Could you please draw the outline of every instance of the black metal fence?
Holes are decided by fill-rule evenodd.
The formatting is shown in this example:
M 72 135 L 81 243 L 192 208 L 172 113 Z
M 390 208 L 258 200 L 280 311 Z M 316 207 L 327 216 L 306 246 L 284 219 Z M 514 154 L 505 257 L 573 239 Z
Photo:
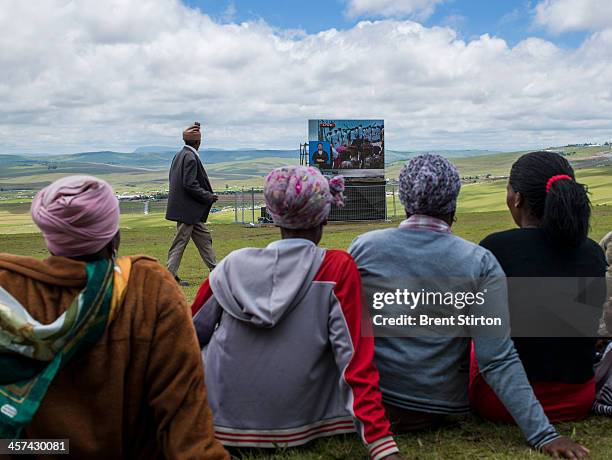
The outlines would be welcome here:
M 370 221 L 391 219 L 399 216 L 401 207 L 397 193 L 397 187 L 392 184 L 373 184 L 369 185 L 348 185 L 345 189 L 345 207 L 332 206 L 329 221 Z M 229 191 L 218 194 L 219 198 L 213 207 L 211 215 L 212 220 L 217 213 L 222 213 L 227 219 L 236 223 L 249 224 L 269 223 L 273 222 L 265 209 L 265 203 L 262 189 L 246 188 L 235 191 Z M 145 214 L 166 213 L 167 200 L 152 200 L 136 200 L 120 201 L 121 214 Z
M 332 206 L 329 221 L 365 221 L 388 220 L 399 216 L 401 207 L 396 186 L 392 184 L 377 184 L 373 185 L 348 185 L 345 189 L 345 203 L 344 207 Z M 244 224 L 251 223 L 272 223 L 271 216 L 267 212 L 261 191 L 246 190 L 242 192 L 238 192 L 236 217 L 235 222 Z M 248 206 L 254 203 L 252 207 Z M 257 217 L 253 218 L 256 213 Z
M 344 193 L 345 197 L 345 203 L 343 207 L 332 206 L 329 219 L 331 221 L 356 221 L 387 220 L 386 185 L 382 184 L 380 185 L 369 185 L 347 186 Z

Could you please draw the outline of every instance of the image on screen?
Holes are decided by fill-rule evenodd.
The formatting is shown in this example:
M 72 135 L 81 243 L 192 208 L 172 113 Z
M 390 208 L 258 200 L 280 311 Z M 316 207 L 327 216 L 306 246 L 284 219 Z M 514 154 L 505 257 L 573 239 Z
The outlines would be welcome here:
M 318 143 L 328 143 L 331 156 L 329 169 L 336 171 L 347 176 L 360 177 L 369 177 L 384 176 L 384 120 L 323 120 L 309 120 L 309 151 L 311 155 L 311 164 L 317 164 L 312 159 L 313 150 L 318 150 Z
M 332 158 L 331 154 L 330 143 L 326 141 L 322 141 L 318 142 L 309 142 L 309 149 L 310 165 L 316 166 L 322 169 L 330 169 L 332 165 Z

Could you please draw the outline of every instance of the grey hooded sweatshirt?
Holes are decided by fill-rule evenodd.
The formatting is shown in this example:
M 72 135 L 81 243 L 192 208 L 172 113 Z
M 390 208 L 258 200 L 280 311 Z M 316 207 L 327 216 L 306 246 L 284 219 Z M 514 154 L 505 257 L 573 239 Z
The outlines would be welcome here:
M 373 363 L 374 349 L 373 338 L 361 336 L 361 283 L 357 268 L 350 255 L 343 251 L 322 249 L 305 239 L 288 239 L 275 242 L 263 249 L 249 248 L 234 251 L 221 262 L 202 286 L 193 304 L 194 322 L 203 352 L 209 401 L 214 415 L 216 437 L 227 446 L 272 447 L 288 447 L 301 445 L 320 437 L 357 431 L 368 448 L 371 459 L 378 460 L 398 451 L 385 415 L 378 383 L 378 371 Z

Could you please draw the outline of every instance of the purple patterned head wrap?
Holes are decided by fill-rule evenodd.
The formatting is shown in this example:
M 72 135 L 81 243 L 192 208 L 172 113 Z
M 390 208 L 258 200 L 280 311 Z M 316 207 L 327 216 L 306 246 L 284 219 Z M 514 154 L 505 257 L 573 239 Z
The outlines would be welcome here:
M 298 166 L 286 166 L 275 169 L 269 173 L 265 180 L 264 195 L 267 208 L 274 221 L 278 226 L 289 229 L 309 229 L 318 226 L 328 218 L 332 203 L 343 207 L 344 199 L 342 193 L 344 189 L 344 177 L 336 176 L 328 180 L 318 169 L 312 167 Z
M 455 211 L 461 183 L 458 171 L 446 158 L 435 154 L 424 154 L 413 158 L 405 164 L 400 173 L 399 180 L 399 197 L 408 214 L 421 214 L 433 216 L 437 216 L 451 213 Z

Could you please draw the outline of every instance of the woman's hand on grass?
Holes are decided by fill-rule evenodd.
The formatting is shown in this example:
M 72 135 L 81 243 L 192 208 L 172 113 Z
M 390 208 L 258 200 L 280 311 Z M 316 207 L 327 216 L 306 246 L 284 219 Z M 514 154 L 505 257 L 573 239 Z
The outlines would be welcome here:
M 584 459 L 588 458 L 590 451 L 585 447 L 575 442 L 567 437 L 563 436 L 545 444 L 542 448 L 543 452 L 556 459 L 562 458 L 573 459 Z

